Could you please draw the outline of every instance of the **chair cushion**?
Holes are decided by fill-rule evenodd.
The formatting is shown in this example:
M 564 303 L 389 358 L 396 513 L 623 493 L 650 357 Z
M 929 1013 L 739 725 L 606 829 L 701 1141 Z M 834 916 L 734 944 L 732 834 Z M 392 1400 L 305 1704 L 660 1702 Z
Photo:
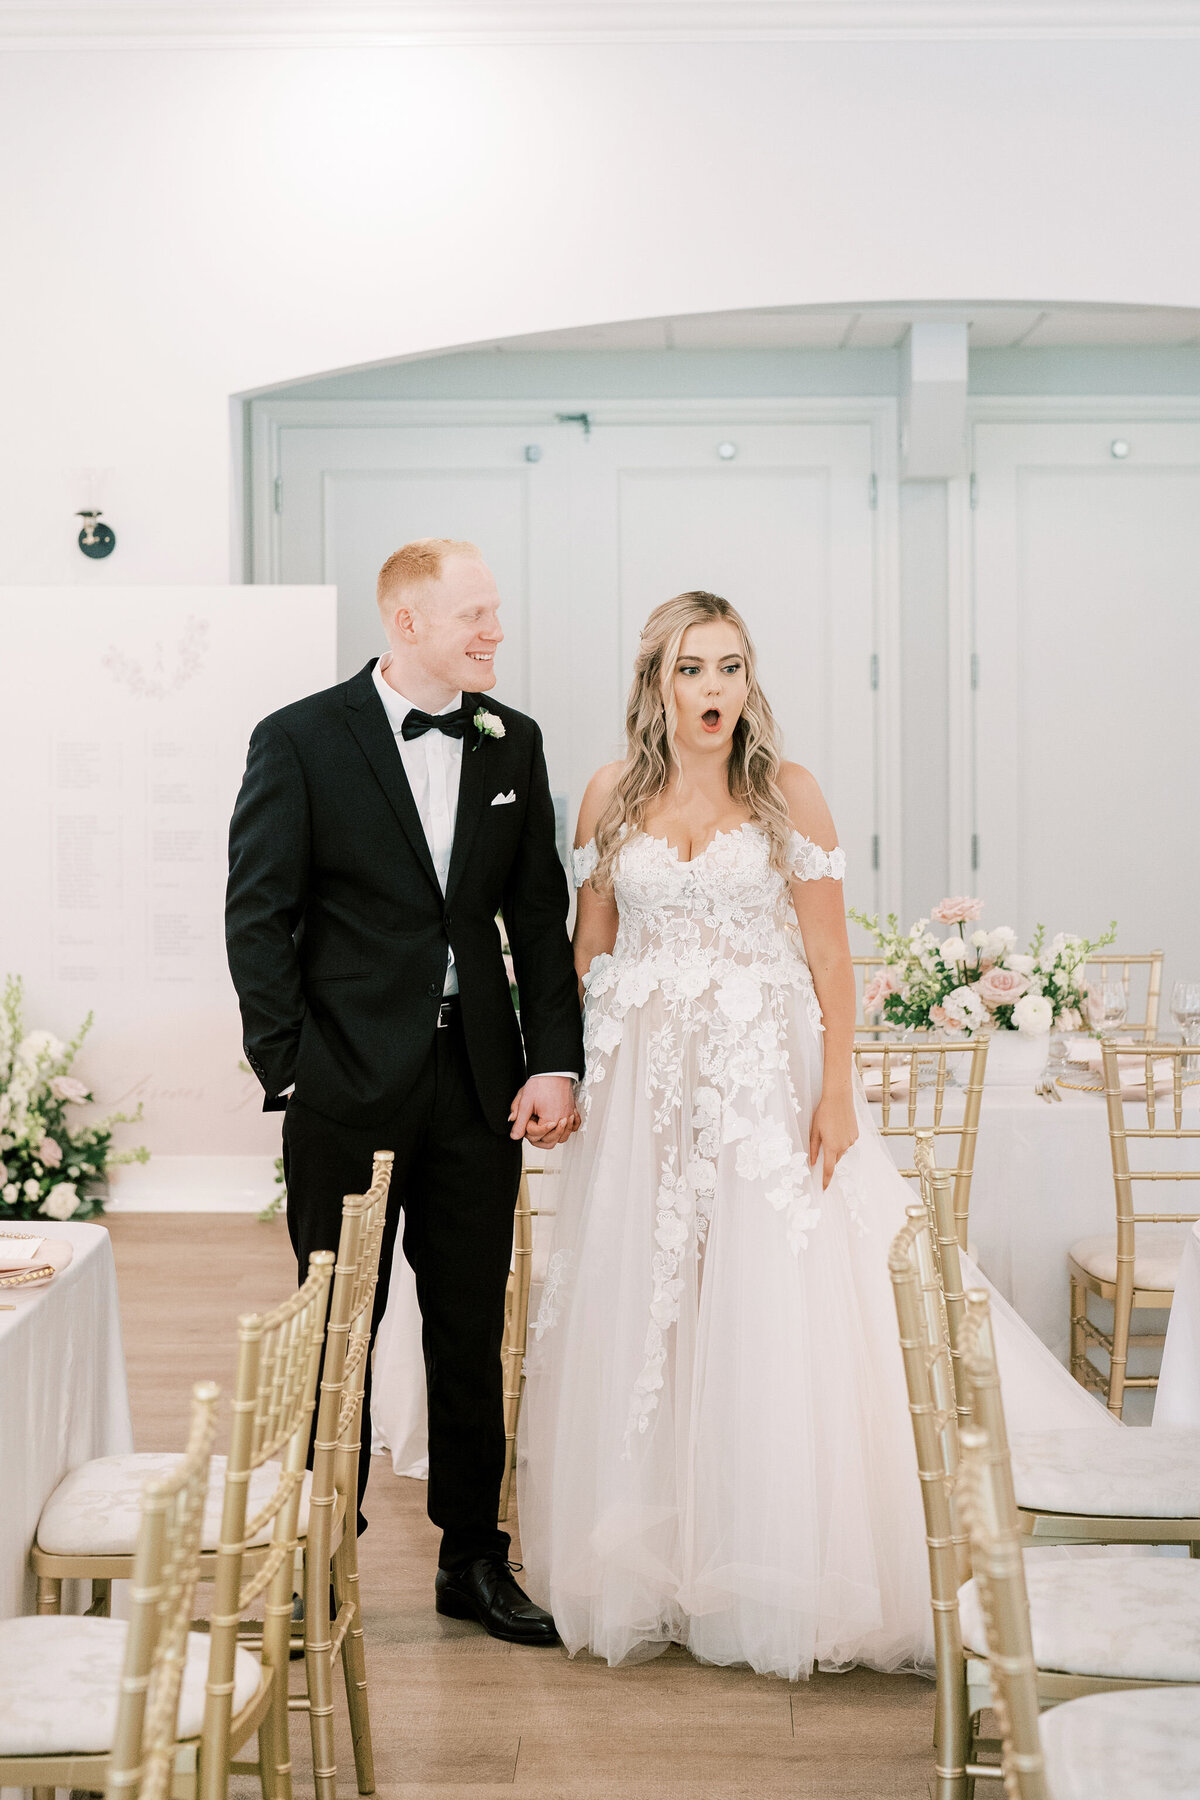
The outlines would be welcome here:
M 1034 1654 L 1039 1668 L 1081 1675 L 1200 1683 L 1200 1562 L 1175 1557 L 1077 1558 L 1053 1561 L 1026 1557 L 1025 1574 L 1029 1595 Z M 986 1655 L 986 1639 L 974 1580 L 958 1590 L 964 1647 L 979 1656 Z
M 61 1481 L 44 1507 L 38 1526 L 37 1547 L 51 1555 L 129 1556 L 134 1552 L 141 1514 L 141 1495 L 146 1482 L 171 1471 L 180 1457 L 164 1453 L 130 1453 L 95 1459 L 78 1466 Z M 213 1456 L 203 1525 L 202 1548 L 214 1551 L 219 1545 L 226 1458 Z M 247 1516 L 252 1518 L 268 1500 L 279 1477 L 281 1465 L 271 1461 L 255 1471 L 250 1481 Z M 306 1535 L 312 1479 L 308 1473 L 302 1487 L 299 1514 L 299 1534 Z M 254 1536 L 253 1544 L 269 1543 L 273 1521 Z
M 1033 1510 L 1096 1516 L 1174 1519 L 1200 1517 L 1200 1429 L 1162 1427 L 1113 1430 L 1105 1427 L 1066 1431 L 1039 1431 L 1014 1434 L 1011 1446 L 1017 1505 Z
M 127 1631 L 126 1621 L 69 1616 L 25 1617 L 0 1622 L 0 1757 L 105 1753 L 112 1747 Z M 178 1716 L 178 1737 L 196 1737 L 202 1728 L 210 1640 L 206 1634 L 189 1633 Z M 235 1659 L 233 1709 L 235 1715 L 255 1697 L 262 1684 L 262 1665 L 249 1651 L 238 1648 Z
M 1192 1226 L 1147 1224 L 1136 1226 L 1134 1280 L 1138 1288 L 1174 1290 L 1181 1254 L 1192 1231 Z M 1081 1268 L 1102 1282 L 1116 1282 L 1117 1239 L 1115 1233 L 1083 1237 L 1071 1245 L 1070 1255 Z
M 1090 1695 L 1052 1708 L 1041 1716 L 1039 1726 L 1048 1786 L 1055 1800 L 1193 1800 L 1200 1791 L 1200 1692 L 1193 1688 L 1162 1688 Z

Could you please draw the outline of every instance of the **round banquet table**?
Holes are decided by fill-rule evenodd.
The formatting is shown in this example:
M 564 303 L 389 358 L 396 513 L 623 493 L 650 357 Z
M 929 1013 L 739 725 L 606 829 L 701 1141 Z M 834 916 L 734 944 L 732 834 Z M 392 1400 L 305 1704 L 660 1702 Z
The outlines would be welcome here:
M 91 1458 L 131 1451 L 133 1442 L 112 1247 L 107 1229 L 93 1224 L 46 1221 L 45 1238 L 70 1242 L 73 1258 L 46 1287 L 0 1290 L 0 1322 L 0 1619 L 35 1611 L 35 1582 L 28 1559 L 42 1508 L 59 1481 L 74 1467 Z M 0 1232 L 27 1234 L 41 1230 L 41 1222 L 4 1221 Z M 63 1607 L 73 1610 L 71 1590 L 83 1584 L 66 1583 Z
M 1044 1101 L 1029 1088 L 986 1085 L 982 1101 L 968 1229 L 979 1266 L 1059 1360 L 1067 1363 L 1069 1348 L 1069 1288 L 1066 1254 L 1079 1237 L 1115 1230 L 1115 1196 L 1104 1094 L 1062 1089 L 1062 1104 Z M 1200 1167 L 1200 1144 L 1195 1140 L 1161 1140 L 1154 1150 L 1161 1167 Z M 1200 1087 L 1185 1090 L 1185 1124 L 1200 1128 Z M 1129 1125 L 1145 1124 L 1145 1106 L 1129 1101 L 1125 1109 Z M 1189 1211 L 1193 1195 L 1172 1185 L 1171 1205 Z M 897 1160 L 904 1161 L 912 1141 L 888 1140 Z M 1148 1187 L 1135 1188 L 1135 1204 L 1148 1209 Z M 947 1099 L 947 1115 L 962 1102 L 955 1094 Z M 938 1160 L 952 1162 L 951 1139 Z M 1137 1148 L 1130 1146 L 1133 1167 L 1139 1166 Z

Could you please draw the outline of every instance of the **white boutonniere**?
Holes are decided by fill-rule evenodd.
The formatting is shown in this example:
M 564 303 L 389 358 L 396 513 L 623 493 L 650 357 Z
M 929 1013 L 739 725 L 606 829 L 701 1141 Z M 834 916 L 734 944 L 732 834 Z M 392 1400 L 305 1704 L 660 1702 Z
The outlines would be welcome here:
M 505 727 L 503 721 L 496 715 L 487 711 L 481 707 L 475 713 L 472 722 L 478 734 L 473 748 L 477 749 L 485 736 L 501 740 L 505 735 Z

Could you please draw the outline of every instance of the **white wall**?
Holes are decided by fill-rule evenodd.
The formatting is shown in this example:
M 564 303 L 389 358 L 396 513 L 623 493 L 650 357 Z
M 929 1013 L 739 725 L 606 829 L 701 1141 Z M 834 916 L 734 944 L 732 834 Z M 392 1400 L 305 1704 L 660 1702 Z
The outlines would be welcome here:
M 1200 42 L 554 45 L 406 50 L 133 49 L 8 51 L 0 65 L 0 165 L 6 172 L 0 317 L 4 396 L 0 473 L 0 582 L 221 582 L 230 572 L 230 395 L 331 370 L 472 341 L 599 320 L 761 305 L 881 300 L 1040 299 L 1200 304 L 1200 239 L 1189 227 L 1200 134 Z M 109 563 L 87 565 L 73 546 L 85 468 L 109 470 L 100 498 L 121 540 Z

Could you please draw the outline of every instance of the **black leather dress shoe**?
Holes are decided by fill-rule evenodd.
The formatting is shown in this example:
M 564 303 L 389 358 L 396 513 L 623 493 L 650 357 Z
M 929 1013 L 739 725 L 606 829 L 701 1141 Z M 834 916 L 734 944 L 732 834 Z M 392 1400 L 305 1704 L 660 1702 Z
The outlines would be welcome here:
M 440 1615 L 479 1622 L 492 1637 L 527 1646 L 556 1646 L 560 1641 L 551 1615 L 534 1604 L 517 1584 L 506 1560 L 502 1555 L 480 1557 L 458 1572 L 439 1569 L 435 1579 L 435 1605 Z

